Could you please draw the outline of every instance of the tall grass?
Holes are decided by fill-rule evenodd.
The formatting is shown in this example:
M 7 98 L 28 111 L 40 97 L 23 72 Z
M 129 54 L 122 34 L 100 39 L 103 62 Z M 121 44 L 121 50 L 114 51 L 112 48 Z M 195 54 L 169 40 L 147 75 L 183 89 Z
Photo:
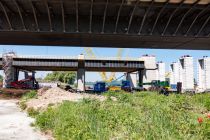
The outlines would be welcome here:
M 182 95 L 174 95 L 166 96 L 145 92 L 132 94 L 122 93 L 115 93 L 111 92 L 104 95 L 108 97 L 113 96 L 117 97 L 117 101 L 108 100 L 103 102 L 95 100 L 85 99 L 80 102 L 71 102 L 67 101 L 55 108 L 49 108 L 44 112 L 41 113 L 36 116 L 36 125 L 40 127 L 43 130 L 51 130 L 56 139 L 61 140 L 68 140 L 73 139 L 77 140 L 90 139 L 103 140 L 116 139 L 157 140 L 172 140 L 176 139 L 191 140 L 204 140 L 210 139 L 210 120 L 203 114 L 208 111 L 208 105 L 210 98 L 210 94 L 192 96 Z M 204 119 L 203 123 L 197 123 L 197 117 L 203 117 Z

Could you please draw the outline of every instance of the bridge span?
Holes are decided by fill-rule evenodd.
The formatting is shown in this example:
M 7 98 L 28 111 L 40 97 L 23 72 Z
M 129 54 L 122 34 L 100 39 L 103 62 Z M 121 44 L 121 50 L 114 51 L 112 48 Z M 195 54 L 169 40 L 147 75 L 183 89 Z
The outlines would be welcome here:
M 10 83 L 14 81 L 18 80 L 20 70 L 21 71 L 27 72 L 44 71 L 76 71 L 77 73 L 78 89 L 84 91 L 85 77 L 85 72 L 90 71 L 101 72 L 105 71 L 106 72 L 124 72 L 128 74 L 128 76 L 135 72 L 139 73 L 138 77 L 140 82 L 143 81 L 143 74 L 145 70 L 149 68 L 153 70 L 157 69 L 156 68 L 156 64 L 151 67 L 145 67 L 145 60 L 142 58 L 119 59 L 115 58 L 88 58 L 83 55 L 79 55 L 78 57 L 63 57 L 41 56 L 24 56 L 16 55 L 12 53 L 6 53 L 8 54 L 3 54 L 1 58 L 0 59 L 0 64 L 4 72 L 5 77 L 4 78 L 4 83 L 5 87 L 10 87 Z M 130 76 L 131 83 L 132 82 L 134 82 L 131 77 L 133 76 Z M 137 80 L 137 77 L 133 77 L 135 78 L 135 84 Z M 152 76 L 148 75 L 147 78 Z
M 210 50 L 210 0 L 0 0 L 0 44 L 21 45 L 47 45 L 70 46 L 101 47 L 153 48 L 172 49 L 187 49 Z

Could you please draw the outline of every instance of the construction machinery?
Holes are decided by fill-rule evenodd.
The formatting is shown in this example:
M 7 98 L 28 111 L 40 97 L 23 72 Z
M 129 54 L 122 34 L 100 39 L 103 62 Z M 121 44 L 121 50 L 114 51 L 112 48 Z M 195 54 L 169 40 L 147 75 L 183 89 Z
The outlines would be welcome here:
M 38 89 L 39 87 L 38 83 L 34 77 L 30 76 L 29 77 L 29 78 L 17 81 L 11 82 L 10 86 L 13 88 L 20 89 Z
M 99 73 L 103 81 L 108 82 L 110 82 L 114 80 L 115 76 L 115 72 L 111 72 L 110 76 L 108 78 L 106 72 L 101 72 Z M 96 58 L 95 54 L 93 52 L 92 48 L 88 47 L 85 47 L 87 48 L 83 48 L 85 49 L 85 53 L 86 53 L 88 57 Z M 117 57 L 120 61 L 121 55 L 122 57 L 123 49 L 121 48 L 119 48 L 117 53 Z
M 132 89 L 130 81 L 124 80 L 126 81 L 122 81 L 121 90 L 128 91 L 126 92 L 130 92 L 134 89 Z
M 101 93 L 107 91 L 106 87 L 106 83 L 104 82 L 96 82 L 96 84 L 94 84 L 93 92 L 97 93 Z

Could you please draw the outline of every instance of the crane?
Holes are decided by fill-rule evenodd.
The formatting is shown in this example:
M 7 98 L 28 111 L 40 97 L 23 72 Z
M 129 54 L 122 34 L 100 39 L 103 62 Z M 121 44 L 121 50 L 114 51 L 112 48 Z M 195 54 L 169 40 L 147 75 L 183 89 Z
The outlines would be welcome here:
M 113 80 L 114 80 L 115 76 L 115 72 L 111 72 L 110 76 L 108 77 L 107 78 L 106 72 L 100 72 L 99 74 L 101 77 L 103 81 L 110 82 Z M 85 50 L 85 54 L 86 53 L 88 57 L 96 58 L 95 54 L 93 52 L 92 48 L 88 47 L 83 49 Z M 121 48 L 119 48 L 117 54 L 117 59 L 119 59 L 120 61 L 123 51 L 123 49 Z

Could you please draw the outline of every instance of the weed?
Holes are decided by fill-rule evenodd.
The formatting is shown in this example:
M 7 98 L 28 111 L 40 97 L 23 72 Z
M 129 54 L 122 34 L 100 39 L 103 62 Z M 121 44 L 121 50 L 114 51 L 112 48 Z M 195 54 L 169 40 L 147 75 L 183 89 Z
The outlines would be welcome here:
M 39 111 L 34 109 L 35 108 L 28 108 L 27 111 L 29 115 L 29 116 L 34 117 L 38 115 L 39 113 Z
M 150 92 L 151 93 L 143 92 L 130 94 L 122 92 L 109 92 L 104 95 L 110 97 L 112 96 L 117 98 L 117 101 L 108 100 L 101 102 L 97 100 L 85 99 L 79 102 L 75 102 L 65 101 L 60 105 L 53 108 L 50 107 L 45 111 L 37 115 L 35 125 L 39 126 L 43 130 L 51 130 L 56 139 L 61 140 L 77 139 L 75 140 L 88 139 L 104 140 L 113 139 L 146 139 L 150 140 L 157 139 L 162 140 L 175 139 L 196 140 L 201 139 L 205 140 L 209 139 L 210 131 L 209 119 L 204 119 L 203 123 L 197 123 L 197 117 L 204 117 L 203 112 L 207 112 L 208 104 L 210 99 L 208 94 L 191 96 L 183 95 L 175 95 L 165 96 Z
M 21 100 L 23 100 L 27 101 L 29 99 L 38 97 L 37 96 L 37 92 L 33 90 L 32 90 L 28 92 L 22 96 Z

